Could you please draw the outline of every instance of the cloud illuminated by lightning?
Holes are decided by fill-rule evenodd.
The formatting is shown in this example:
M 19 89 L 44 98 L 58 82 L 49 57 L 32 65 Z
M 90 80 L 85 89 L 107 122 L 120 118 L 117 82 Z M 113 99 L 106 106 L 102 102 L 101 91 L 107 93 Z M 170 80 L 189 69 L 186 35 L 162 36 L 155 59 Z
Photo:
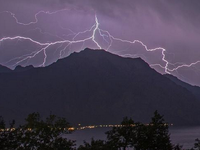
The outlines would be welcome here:
M 68 30 L 72 31 L 70 35 L 74 35 L 73 36 L 72 40 L 67 40 L 61 37 L 55 36 L 59 38 L 59 40 L 52 42 L 41 42 L 33 39 L 29 37 L 19 36 L 9 37 L 5 37 L 0 39 L 0 43 L 3 42 L 7 41 L 22 40 L 30 42 L 40 47 L 40 49 L 30 53 L 30 54 L 23 55 L 19 57 L 13 58 L 10 60 L 6 62 L 8 63 L 14 61 L 16 61 L 13 66 L 16 66 L 25 61 L 35 58 L 37 55 L 42 54 L 43 56 L 43 60 L 39 67 L 43 67 L 46 66 L 46 62 L 48 57 L 47 52 L 52 46 L 57 46 L 56 52 L 58 49 L 59 51 L 59 58 L 57 59 L 63 58 L 63 55 L 67 48 L 72 45 L 81 43 L 83 44 L 82 48 L 83 50 L 84 43 L 88 41 L 90 41 L 94 43 L 98 49 L 103 49 L 103 48 L 100 43 L 97 39 L 97 36 L 101 37 L 108 45 L 105 49 L 105 50 L 109 51 L 111 48 L 114 40 L 115 41 L 129 44 L 133 44 L 137 43 L 141 45 L 146 51 L 150 52 L 157 51 L 161 51 L 161 55 L 162 61 L 166 65 L 162 66 L 161 64 L 152 64 L 150 65 L 151 67 L 158 66 L 164 69 L 165 72 L 169 74 L 172 72 L 184 67 L 190 67 L 199 63 L 200 63 L 200 60 L 197 61 L 190 64 L 182 64 L 177 66 L 172 69 L 169 68 L 169 65 L 173 65 L 166 58 L 166 49 L 161 47 L 159 47 L 151 49 L 141 41 L 139 40 L 134 40 L 132 41 L 119 38 L 115 37 L 108 31 L 102 29 L 101 30 L 99 21 L 96 15 L 95 16 L 95 23 L 87 30 L 76 33 L 69 29 Z M 34 16 L 34 21 L 33 21 L 26 23 L 20 22 L 19 20 L 14 13 L 8 11 L 0 12 L 3 13 L 7 13 L 11 15 L 13 17 L 17 24 L 25 26 L 29 26 L 33 24 L 37 24 L 39 20 L 38 16 L 43 13 L 49 15 L 55 14 L 64 11 L 69 10 L 67 9 L 64 9 L 53 12 L 45 11 L 41 11 L 37 12 Z M 88 32 L 88 36 L 77 40 L 77 37 L 84 34 Z M 38 28 L 36 29 L 40 31 L 40 33 L 49 35 L 54 36 L 51 34 L 42 32 L 42 30 Z M 126 54 L 126 56 L 131 56 L 130 54 Z

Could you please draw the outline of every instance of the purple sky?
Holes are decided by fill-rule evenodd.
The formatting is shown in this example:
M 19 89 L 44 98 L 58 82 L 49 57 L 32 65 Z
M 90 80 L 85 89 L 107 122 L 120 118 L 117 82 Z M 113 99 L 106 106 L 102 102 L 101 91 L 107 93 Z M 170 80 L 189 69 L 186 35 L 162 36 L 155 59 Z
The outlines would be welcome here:
M 100 23 L 99 27 L 104 38 L 100 36 L 98 31 L 95 32 L 95 40 L 102 48 L 114 53 L 125 56 L 136 57 L 141 57 L 150 64 L 159 64 L 165 66 L 166 62 L 162 60 L 162 49 L 151 52 L 147 52 L 144 46 L 139 43 L 132 44 L 111 39 L 104 30 L 108 31 L 113 37 L 131 41 L 138 40 L 142 41 L 149 49 L 153 49 L 159 47 L 166 49 L 165 54 L 165 59 L 170 63 L 167 67 L 169 72 L 183 80 L 194 85 L 200 85 L 200 62 L 190 67 L 182 67 L 174 71 L 169 71 L 181 65 L 188 65 L 197 62 L 200 58 L 200 0 L 194 0 L 191 1 L 187 0 L 28 0 L 0 0 L 0 41 L 0 64 L 13 68 L 17 65 L 21 65 L 25 66 L 31 64 L 35 66 L 48 65 L 60 58 L 66 57 L 74 51 L 79 51 L 85 47 L 98 48 L 98 45 L 91 39 L 85 42 L 80 42 L 75 44 L 61 43 L 50 45 L 45 52 L 46 54 L 45 63 L 43 62 L 45 55 L 43 50 L 32 59 L 24 59 L 29 58 L 41 50 L 46 45 L 40 46 L 31 41 L 18 38 L 14 40 L 2 40 L 3 38 L 20 36 L 28 38 L 41 43 L 48 43 L 57 41 L 72 40 L 78 41 L 92 36 L 94 28 L 90 31 L 79 35 L 74 39 L 75 34 L 90 29 L 95 23 L 95 13 L 97 16 L 99 24 Z M 158 66 L 151 67 L 164 74 L 164 69 Z M 40 13 L 35 18 L 35 14 L 41 11 L 45 11 Z M 112 46 L 108 46 L 112 43 Z

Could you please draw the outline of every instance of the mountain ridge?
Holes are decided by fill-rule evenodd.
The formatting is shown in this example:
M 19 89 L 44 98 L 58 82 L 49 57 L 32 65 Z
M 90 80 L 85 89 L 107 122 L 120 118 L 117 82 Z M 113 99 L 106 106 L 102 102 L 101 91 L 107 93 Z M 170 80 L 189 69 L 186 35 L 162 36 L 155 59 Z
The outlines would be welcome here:
M 8 74 L 0 74 L 0 81 L 1 85 L 0 90 L 0 115 L 10 118 L 20 119 L 29 113 L 37 111 L 43 115 L 47 115 L 51 112 L 67 118 L 71 123 L 94 124 L 100 124 L 119 123 L 122 118 L 126 116 L 132 117 L 137 121 L 147 122 L 154 110 L 156 110 L 165 115 L 166 120 L 177 125 L 200 125 L 200 119 L 197 117 L 200 112 L 198 108 L 199 102 L 192 92 L 175 83 L 168 78 L 160 74 L 153 69 L 144 61 L 140 58 L 133 59 L 131 58 L 124 58 L 107 52 L 103 50 L 96 50 L 86 49 L 78 53 L 73 53 L 68 57 L 58 61 L 49 66 L 42 68 L 37 68 L 25 69 L 25 71 L 14 71 Z M 15 110 L 14 114 L 8 110 Z
M 200 100 L 200 87 L 191 85 L 187 83 L 182 81 L 176 77 L 168 74 L 165 75 L 165 76 L 174 82 L 178 85 L 179 85 L 185 88 L 191 92 L 196 96 L 196 98 Z
M 11 72 L 12 70 L 2 65 L 0 65 L 0 73 L 2 73 Z

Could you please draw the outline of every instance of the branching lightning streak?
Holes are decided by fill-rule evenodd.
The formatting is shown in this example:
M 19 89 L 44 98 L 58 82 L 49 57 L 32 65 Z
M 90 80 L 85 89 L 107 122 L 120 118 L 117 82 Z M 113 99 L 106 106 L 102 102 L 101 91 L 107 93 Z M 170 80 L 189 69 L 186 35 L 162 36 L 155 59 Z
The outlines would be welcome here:
M 4 63 L 7 64 L 11 62 L 16 60 L 20 60 L 23 59 L 23 58 L 28 56 L 31 55 L 35 54 L 37 51 L 35 51 L 29 54 L 26 54 L 19 57 L 14 58 Z
M 190 67 L 199 63 L 200 63 L 200 60 L 193 63 L 187 64 L 185 64 L 181 65 L 173 69 L 169 69 L 169 71 L 173 72 L 174 71 L 180 69 L 178 68 L 186 67 Z
M 43 52 L 44 56 L 44 58 L 42 64 L 38 67 L 44 67 L 46 62 L 47 56 L 46 50 L 51 46 L 58 44 L 61 44 L 68 43 L 66 47 L 62 50 L 60 52 L 60 59 L 62 56 L 62 52 L 71 44 L 81 43 L 92 39 L 92 40 L 97 46 L 97 47 L 101 49 L 101 47 L 95 39 L 96 32 L 99 28 L 99 25 L 97 17 L 95 15 L 95 24 L 90 28 L 92 29 L 81 32 L 77 33 L 74 37 L 72 41 L 68 40 L 63 40 L 54 42 L 46 43 L 39 42 L 28 37 L 19 36 L 11 37 L 7 37 L 0 39 L 0 43 L 1 42 L 8 40 L 15 40 L 20 39 L 27 40 L 31 42 L 40 46 L 46 46 L 44 47 L 38 51 L 34 53 L 32 53 L 28 56 L 16 62 L 14 66 L 15 66 L 24 61 L 28 59 L 30 59 L 34 58 L 34 57 L 42 52 Z M 84 39 L 79 40 L 75 40 L 75 39 L 78 35 L 92 31 L 92 36 L 89 37 Z M 19 58 L 18 56 L 16 59 Z M 39 14 L 38 12 L 37 14 Z M 94 31 L 93 29 L 94 27 Z
M 171 73 L 168 71 L 168 66 L 169 62 L 165 59 L 166 55 L 165 57 L 165 52 L 166 50 L 164 48 L 160 47 L 152 49 L 148 49 L 147 45 L 146 45 L 141 41 L 137 40 L 131 41 L 125 40 L 118 38 L 115 37 L 111 35 L 108 31 L 102 30 L 100 28 L 101 31 L 106 32 L 109 36 L 111 38 L 114 40 L 117 40 L 118 41 L 127 43 L 132 44 L 138 43 L 142 45 L 145 49 L 147 51 L 151 51 L 149 52 L 160 50 L 162 51 L 162 58 L 163 62 L 167 63 L 166 64 L 164 68 L 165 68 L 165 72 L 169 74 Z
M 46 65 L 47 57 L 47 50 L 52 46 L 58 45 L 56 51 L 61 48 L 65 43 L 66 45 L 60 51 L 59 55 L 59 59 L 63 57 L 64 52 L 70 45 L 79 43 L 83 43 L 82 47 L 86 41 L 90 41 L 90 40 L 98 47 L 96 48 L 102 49 L 102 48 L 101 44 L 97 41 L 97 34 L 109 45 L 106 49 L 108 52 L 112 46 L 114 40 L 115 41 L 131 44 L 139 43 L 146 51 L 150 52 L 157 51 L 161 51 L 162 57 L 162 61 L 166 64 L 163 66 L 160 64 L 154 64 L 150 65 L 151 67 L 156 66 L 163 68 L 165 72 L 169 74 L 172 72 L 184 67 L 190 67 L 199 63 L 200 63 L 200 60 L 197 61 L 190 64 L 182 64 L 172 69 L 169 68 L 169 65 L 174 65 L 169 62 L 166 58 L 166 49 L 161 47 L 150 49 L 143 42 L 139 40 L 135 40 L 131 41 L 115 37 L 108 31 L 104 30 L 100 28 L 100 24 L 96 15 L 95 16 L 95 21 L 94 25 L 87 30 L 76 33 L 69 29 L 66 30 L 72 31 L 70 35 L 74 35 L 73 36 L 72 40 L 67 40 L 55 35 L 56 38 L 57 36 L 60 40 L 53 42 L 40 42 L 29 37 L 18 36 L 10 37 L 5 37 L 1 39 L 0 38 L 0 43 L 6 41 L 19 40 L 23 40 L 28 41 L 41 47 L 39 50 L 29 53 L 31 54 L 26 54 L 22 56 L 14 58 L 6 62 L 8 63 L 15 60 L 19 60 L 13 65 L 15 66 L 29 59 L 31 59 L 40 54 L 43 53 L 44 57 L 40 67 L 44 67 Z M 39 20 L 38 16 L 42 13 L 50 15 L 55 14 L 59 12 L 69 10 L 67 9 L 63 9 L 54 12 L 44 11 L 40 11 L 34 15 L 35 20 L 31 22 L 27 23 L 24 23 L 20 22 L 14 13 L 8 11 L 0 12 L 1 13 L 7 13 L 11 15 L 15 20 L 17 24 L 25 26 L 28 26 L 33 24 L 37 24 Z M 82 39 L 76 40 L 79 35 L 82 35 L 87 33 L 92 35 Z M 49 35 L 54 36 L 54 35 L 47 33 L 43 33 L 41 29 L 38 28 L 41 34 L 45 34 Z M 126 54 L 126 56 L 131 56 L 128 54 Z M 108 38 L 109 40 L 105 39 Z
M 97 30 L 99 30 L 99 24 L 97 16 L 95 14 L 95 19 L 96 25 L 94 31 L 93 29 L 92 39 L 95 44 L 96 44 L 99 49 L 102 49 L 98 42 L 95 40 L 95 35 Z
M 15 20 L 17 24 L 27 26 L 38 23 L 38 16 L 43 13 L 46 14 L 50 15 L 55 14 L 59 12 L 69 10 L 67 9 L 61 9 L 63 10 L 53 11 L 55 12 L 43 11 L 44 10 L 37 12 L 34 16 L 35 20 L 31 22 L 27 23 L 23 23 L 19 21 L 15 14 L 9 11 L 5 11 L 1 12 L 0 13 L 7 13 L 11 15 Z
M 23 40 L 27 40 L 34 43 L 39 45 L 42 46 L 48 45 L 50 43 L 41 43 L 32 39 L 28 37 L 18 36 L 14 36 L 16 37 L 7 37 L 0 39 L 0 43 L 1 42 L 8 40 L 17 40 L 22 39 Z

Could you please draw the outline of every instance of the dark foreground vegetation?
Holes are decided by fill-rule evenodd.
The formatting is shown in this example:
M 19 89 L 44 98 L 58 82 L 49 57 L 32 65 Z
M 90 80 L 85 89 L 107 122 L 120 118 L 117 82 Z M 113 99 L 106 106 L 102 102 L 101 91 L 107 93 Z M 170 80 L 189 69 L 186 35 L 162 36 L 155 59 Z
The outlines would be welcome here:
M 15 121 L 10 122 L 10 128 L 7 130 L 5 130 L 5 124 L 3 120 L 1 118 L 0 124 L 0 128 L 3 129 L 0 133 L 0 150 L 67 150 L 74 146 L 74 141 L 69 140 L 64 138 L 60 136 L 62 133 L 69 133 L 69 130 L 66 130 L 70 127 L 68 122 L 63 118 L 59 118 L 54 115 L 51 115 L 44 120 L 41 119 L 39 113 L 32 113 L 26 118 L 26 122 L 23 126 L 15 127 Z
M 150 123 L 147 125 L 137 122 L 135 122 L 130 118 L 125 117 L 121 123 L 121 126 L 117 127 L 113 127 L 111 130 L 106 132 L 107 138 L 106 140 L 97 140 L 91 139 L 91 142 L 87 143 L 87 142 L 75 149 L 75 141 L 73 141 L 63 137 L 62 134 L 66 134 L 71 133 L 70 128 L 71 127 L 65 118 L 60 118 L 54 115 L 51 115 L 44 120 L 43 121 L 38 113 L 33 113 L 29 115 L 25 120 L 25 124 L 15 128 L 15 121 L 10 122 L 10 128 L 6 129 L 4 120 L 0 116 L 0 149 L 3 150 L 126 150 L 127 148 L 131 148 L 135 150 L 182 150 L 182 146 L 178 144 L 177 145 L 173 145 L 170 140 L 170 135 L 168 129 L 169 127 L 162 116 L 155 110 L 154 115 L 151 119 Z M 200 150 L 200 140 L 196 138 L 195 142 L 194 147 L 189 150 Z

